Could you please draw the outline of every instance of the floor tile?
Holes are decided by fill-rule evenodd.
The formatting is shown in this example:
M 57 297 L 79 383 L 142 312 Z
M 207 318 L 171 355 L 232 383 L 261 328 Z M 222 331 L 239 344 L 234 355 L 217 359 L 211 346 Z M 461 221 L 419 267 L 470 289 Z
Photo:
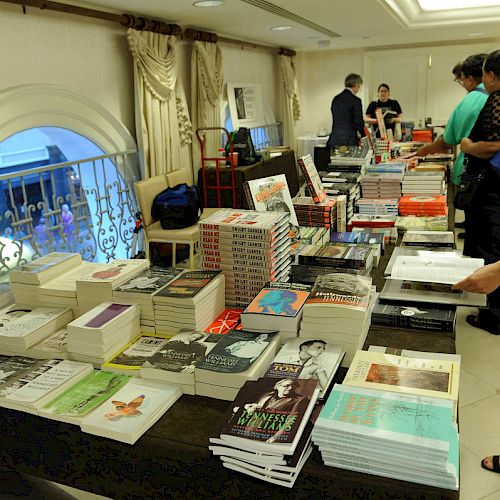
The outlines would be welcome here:
M 500 487 L 500 475 L 488 472 L 480 467 L 480 461 L 482 457 L 477 456 L 466 447 L 461 444 L 460 451 L 460 500 L 479 500 L 485 498 L 490 498 L 490 496 L 499 493 Z M 498 498 L 493 496 L 491 499 Z
M 465 406 L 492 396 L 496 396 L 496 389 L 489 384 L 482 381 L 470 373 L 462 367 L 460 374 L 459 387 L 459 407 L 461 408 Z
M 481 500 L 500 500 L 500 490 L 493 493 L 482 498 Z M 463 498 L 462 500 L 464 500 Z

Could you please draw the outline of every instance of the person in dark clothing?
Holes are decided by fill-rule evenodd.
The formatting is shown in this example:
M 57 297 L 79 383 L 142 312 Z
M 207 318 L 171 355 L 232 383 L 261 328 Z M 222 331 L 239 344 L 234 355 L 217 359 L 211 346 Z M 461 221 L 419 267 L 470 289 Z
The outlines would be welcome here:
M 384 122 L 387 130 L 392 130 L 394 137 L 396 123 L 400 123 L 402 119 L 402 110 L 398 101 L 389 98 L 390 94 L 390 89 L 388 85 L 383 83 L 378 86 L 378 100 L 370 102 L 366 112 L 365 119 L 366 122 L 376 125 L 378 123 L 375 112 L 379 108 L 381 109 L 384 116 Z M 381 137 L 378 129 L 377 131 L 377 137 Z
M 352 73 L 345 78 L 345 89 L 332 100 L 331 108 L 332 116 L 332 131 L 326 145 L 332 149 L 341 146 L 357 146 L 359 143 L 359 138 L 365 136 L 361 99 L 356 95 L 361 88 L 363 81 L 360 75 Z
M 466 171 L 471 174 L 485 176 L 479 183 L 476 193 L 469 208 L 465 210 L 465 222 L 466 226 L 464 246 L 464 255 L 472 257 L 483 258 L 486 264 L 494 263 L 500 259 L 500 171 L 492 167 L 490 160 L 499 149 L 500 133 L 500 49 L 486 56 L 483 67 L 483 82 L 489 96 L 474 125 L 468 138 L 461 139 L 461 149 L 466 155 L 467 160 Z M 480 309 L 479 314 L 467 316 L 466 321 L 471 325 L 496 335 L 500 335 L 500 288 L 488 294 L 488 308 Z

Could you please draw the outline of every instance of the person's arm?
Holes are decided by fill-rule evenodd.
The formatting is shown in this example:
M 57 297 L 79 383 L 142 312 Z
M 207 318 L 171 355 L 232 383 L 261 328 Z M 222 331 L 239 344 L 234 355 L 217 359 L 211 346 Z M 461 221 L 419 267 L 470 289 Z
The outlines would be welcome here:
M 500 260 L 495 263 L 479 268 L 470 275 L 452 286 L 453 289 L 462 290 L 477 293 L 489 294 L 495 290 L 500 286 Z
M 354 106 L 354 129 L 359 133 L 361 137 L 365 136 L 363 116 L 362 109 L 361 99 L 357 98 L 356 99 Z
M 393 122 L 396 123 L 401 123 L 403 114 L 402 111 L 402 109 L 398 101 L 394 100 L 393 103 L 394 110 L 397 114 L 397 115 L 393 117 Z
M 439 136 L 434 142 L 427 144 L 419 149 L 415 152 L 415 156 L 425 156 L 429 154 L 437 153 L 446 151 L 453 146 L 445 142 L 443 136 Z
M 500 149 L 500 141 L 496 141 L 488 142 L 484 141 L 474 142 L 467 138 L 463 138 L 460 144 L 461 149 L 464 153 L 469 154 L 476 157 L 484 159 L 488 159 L 495 155 Z

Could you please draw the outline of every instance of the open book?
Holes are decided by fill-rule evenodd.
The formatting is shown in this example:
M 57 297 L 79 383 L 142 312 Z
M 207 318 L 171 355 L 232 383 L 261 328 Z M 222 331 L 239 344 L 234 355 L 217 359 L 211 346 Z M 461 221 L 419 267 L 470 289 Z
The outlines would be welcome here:
M 476 258 L 443 258 L 431 256 L 427 257 L 413 256 L 398 256 L 392 268 L 390 278 L 395 279 L 420 282 L 433 283 L 452 284 L 456 283 L 472 273 L 477 269 L 484 266 L 484 260 Z

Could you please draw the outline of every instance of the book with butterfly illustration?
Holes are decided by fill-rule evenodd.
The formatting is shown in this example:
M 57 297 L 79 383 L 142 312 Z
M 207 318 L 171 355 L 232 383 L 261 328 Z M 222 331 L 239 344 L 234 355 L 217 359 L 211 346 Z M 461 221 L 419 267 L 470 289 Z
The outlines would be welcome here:
M 80 426 L 82 431 L 112 439 L 130 444 L 134 444 L 177 400 L 182 394 L 181 388 L 176 385 L 168 384 L 162 381 L 158 381 L 133 378 L 127 384 L 81 421 Z

